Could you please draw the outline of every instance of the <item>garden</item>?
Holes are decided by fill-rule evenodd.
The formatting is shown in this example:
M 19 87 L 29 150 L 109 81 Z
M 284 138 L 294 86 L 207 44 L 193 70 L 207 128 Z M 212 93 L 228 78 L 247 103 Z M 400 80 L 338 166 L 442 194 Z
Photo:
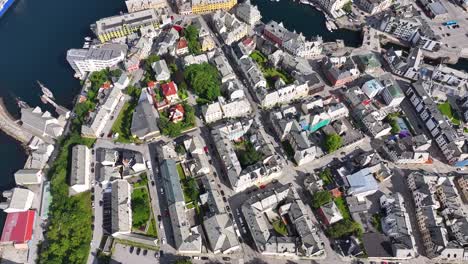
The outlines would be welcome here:
M 286 83 L 284 84 L 290 84 L 295 81 L 294 80 L 290 75 L 281 69 L 278 69 L 268 64 L 268 60 L 266 56 L 259 51 L 257 50 L 256 50 L 251 53 L 250 57 L 259 65 L 262 72 L 264 76 L 267 81 L 268 87 L 273 87 L 277 79 L 280 78 Z

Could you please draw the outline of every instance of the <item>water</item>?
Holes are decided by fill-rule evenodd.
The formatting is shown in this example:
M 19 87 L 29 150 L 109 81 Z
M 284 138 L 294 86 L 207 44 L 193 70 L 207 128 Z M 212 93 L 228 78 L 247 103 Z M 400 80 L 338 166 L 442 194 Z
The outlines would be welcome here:
M 355 47 L 360 47 L 362 43 L 361 32 L 342 29 L 330 32 L 326 29 L 325 24 L 326 19 L 322 13 L 313 7 L 288 0 L 282 0 L 279 2 L 267 0 L 251 0 L 252 4 L 257 5 L 262 15 L 262 22 L 266 23 L 272 20 L 283 23 L 286 28 L 290 30 L 296 30 L 296 32 L 302 32 L 305 37 L 314 37 L 318 35 L 322 36 L 324 41 L 335 41 L 339 39 L 343 40 L 346 46 Z
M 65 60 L 66 50 L 70 48 L 81 48 L 84 36 L 92 36 L 88 26 L 101 17 L 113 15 L 125 10 L 124 0 L 86 0 L 74 1 L 52 0 L 16 0 L 15 4 L 0 19 L 0 49 L 2 56 L 0 60 L 0 96 L 4 98 L 10 111 L 14 114 L 19 114 L 14 102 L 14 97 L 18 96 L 31 105 L 38 105 L 43 106 L 39 99 L 40 91 L 35 82 L 36 80 L 40 80 L 53 91 L 58 103 L 70 108 L 72 100 L 81 87 L 79 81 L 73 78 L 73 72 Z M 24 166 L 26 156 L 21 146 L 16 141 L 0 132 L 0 173 L 0 192 L 7 189 L 14 187 L 13 173 Z M 0 213 L 0 227 L 2 229 L 5 215 Z

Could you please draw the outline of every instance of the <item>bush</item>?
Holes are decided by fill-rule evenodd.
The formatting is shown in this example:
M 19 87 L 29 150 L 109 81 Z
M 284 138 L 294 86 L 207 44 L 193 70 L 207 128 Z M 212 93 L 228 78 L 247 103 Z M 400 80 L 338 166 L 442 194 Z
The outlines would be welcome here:
M 339 149 L 342 145 L 342 139 L 338 134 L 334 133 L 333 134 L 327 135 L 325 141 L 325 147 L 328 153 L 331 153 Z
M 333 183 L 332 174 L 331 175 L 331 170 L 330 168 L 326 168 L 326 169 L 320 172 L 319 175 L 320 179 L 323 181 L 323 185 L 326 186 L 327 186 L 332 183 Z
M 332 197 L 330 193 L 327 191 L 320 191 L 313 194 L 312 205 L 315 209 L 317 209 L 321 207 L 323 205 L 328 203 L 332 201 Z
M 283 236 L 287 236 L 288 234 L 287 228 L 285 224 L 284 224 L 282 220 L 278 220 L 272 223 L 272 224 L 275 231 L 279 234 Z
M 363 232 L 362 228 L 359 223 L 356 222 L 348 219 L 344 219 L 344 220 L 338 222 L 334 224 L 329 228 L 328 227 L 327 233 L 333 238 L 339 238 L 350 235 L 356 235 L 357 237 L 361 237 Z

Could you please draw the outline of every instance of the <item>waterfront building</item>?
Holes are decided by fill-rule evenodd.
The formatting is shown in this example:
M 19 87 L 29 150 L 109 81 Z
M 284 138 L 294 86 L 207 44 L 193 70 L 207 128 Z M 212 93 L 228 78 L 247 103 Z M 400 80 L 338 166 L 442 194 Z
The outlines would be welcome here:
M 131 13 L 143 10 L 150 9 L 158 9 L 163 8 L 167 6 L 167 1 L 165 0 L 126 0 L 125 2 L 128 12 Z
M 89 190 L 91 187 L 90 180 L 91 182 L 91 158 L 92 160 L 91 150 L 87 146 L 83 145 L 75 145 L 72 149 L 71 171 L 69 177 L 70 187 L 74 194 L 80 193 Z
M 16 184 L 25 186 L 28 185 L 33 185 L 40 184 L 42 180 L 42 171 L 39 169 L 21 169 L 17 171 L 16 171 L 14 175 L 15 181 Z
M 352 1 L 348 0 L 318 0 L 318 4 L 327 12 L 335 18 L 342 16 L 346 13 L 341 9 L 345 6 L 344 5 Z
M 24 212 L 9 213 L 7 214 L 0 241 L 1 244 L 13 244 L 16 249 L 24 250 L 29 247 L 28 243 L 32 238 L 33 234 L 33 230 L 36 216 L 36 210 L 29 210 Z
M 101 70 L 112 67 L 116 65 L 120 62 L 124 60 L 127 53 L 127 46 L 122 44 L 116 44 L 105 44 L 101 46 L 93 47 L 89 49 L 72 49 L 68 50 L 66 58 L 71 67 L 75 70 L 75 77 L 84 78 L 87 73 Z
M 21 120 L 23 128 L 44 139 L 56 139 L 62 135 L 64 128 L 65 124 L 65 120 L 63 120 L 63 117 L 59 117 L 59 119 L 53 117 L 49 111 L 42 112 L 40 106 L 35 108 L 21 108 Z
M 149 9 L 132 13 L 114 16 L 100 19 L 96 23 L 92 25 L 92 29 L 101 42 L 105 42 L 115 38 L 123 37 L 137 31 L 142 27 L 148 26 L 152 25 L 155 29 L 159 26 L 161 18 L 154 9 Z
M 112 236 L 116 236 L 122 234 L 129 234 L 132 230 L 132 218 L 131 199 L 132 187 L 127 180 L 120 179 L 114 180 L 111 184 L 111 232 Z
M 34 193 L 28 189 L 18 188 L 14 188 L 10 190 L 3 191 L 2 195 L 6 200 L 0 204 L 0 209 L 3 209 L 5 213 L 9 213 L 24 212 L 31 209 L 34 199 Z
M 229 10 L 237 4 L 237 0 L 193 0 L 191 1 L 192 9 L 192 13 L 197 14 L 201 14 L 208 13 L 220 10 L 228 11 Z
M 251 4 L 249 0 L 245 2 L 240 4 L 236 7 L 236 16 L 241 20 L 251 26 L 255 25 L 256 24 L 260 21 L 262 17 L 260 11 L 259 11 L 257 6 Z
M 391 34 L 400 39 L 404 41 L 411 42 L 414 37 L 417 36 L 420 29 L 422 25 L 420 21 L 415 18 L 406 18 L 396 17 L 392 15 L 387 15 L 382 21 L 380 26 L 380 30 L 386 33 Z
M 321 37 L 317 36 L 314 40 L 310 41 L 306 40 L 302 33 L 291 32 L 284 27 L 283 23 L 278 23 L 275 21 L 269 21 L 265 26 L 263 31 L 263 35 L 267 38 L 273 42 L 277 44 L 285 50 L 293 55 L 306 58 L 312 58 L 320 55 L 322 51 L 323 41 Z
M 225 11 L 219 10 L 214 13 L 213 18 L 213 23 L 216 30 L 221 36 L 224 40 L 225 44 L 230 45 L 234 42 L 239 41 L 247 35 L 248 31 L 247 25 L 239 20 L 233 15 Z
M 368 13 L 372 15 L 384 11 L 390 7 L 394 1 L 390 0 L 354 0 L 353 3 L 355 3 L 359 8 Z

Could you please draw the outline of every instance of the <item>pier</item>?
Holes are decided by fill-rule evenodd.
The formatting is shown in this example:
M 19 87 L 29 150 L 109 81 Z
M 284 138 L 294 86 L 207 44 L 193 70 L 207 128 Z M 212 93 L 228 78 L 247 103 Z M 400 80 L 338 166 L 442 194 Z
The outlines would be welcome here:
M 26 145 L 29 143 L 33 136 L 32 134 L 26 131 L 18 124 L 20 120 L 15 120 L 10 114 L 6 108 L 4 104 L 3 98 L 0 97 L 0 129 L 5 133 L 10 136 L 19 141 L 23 144 Z

